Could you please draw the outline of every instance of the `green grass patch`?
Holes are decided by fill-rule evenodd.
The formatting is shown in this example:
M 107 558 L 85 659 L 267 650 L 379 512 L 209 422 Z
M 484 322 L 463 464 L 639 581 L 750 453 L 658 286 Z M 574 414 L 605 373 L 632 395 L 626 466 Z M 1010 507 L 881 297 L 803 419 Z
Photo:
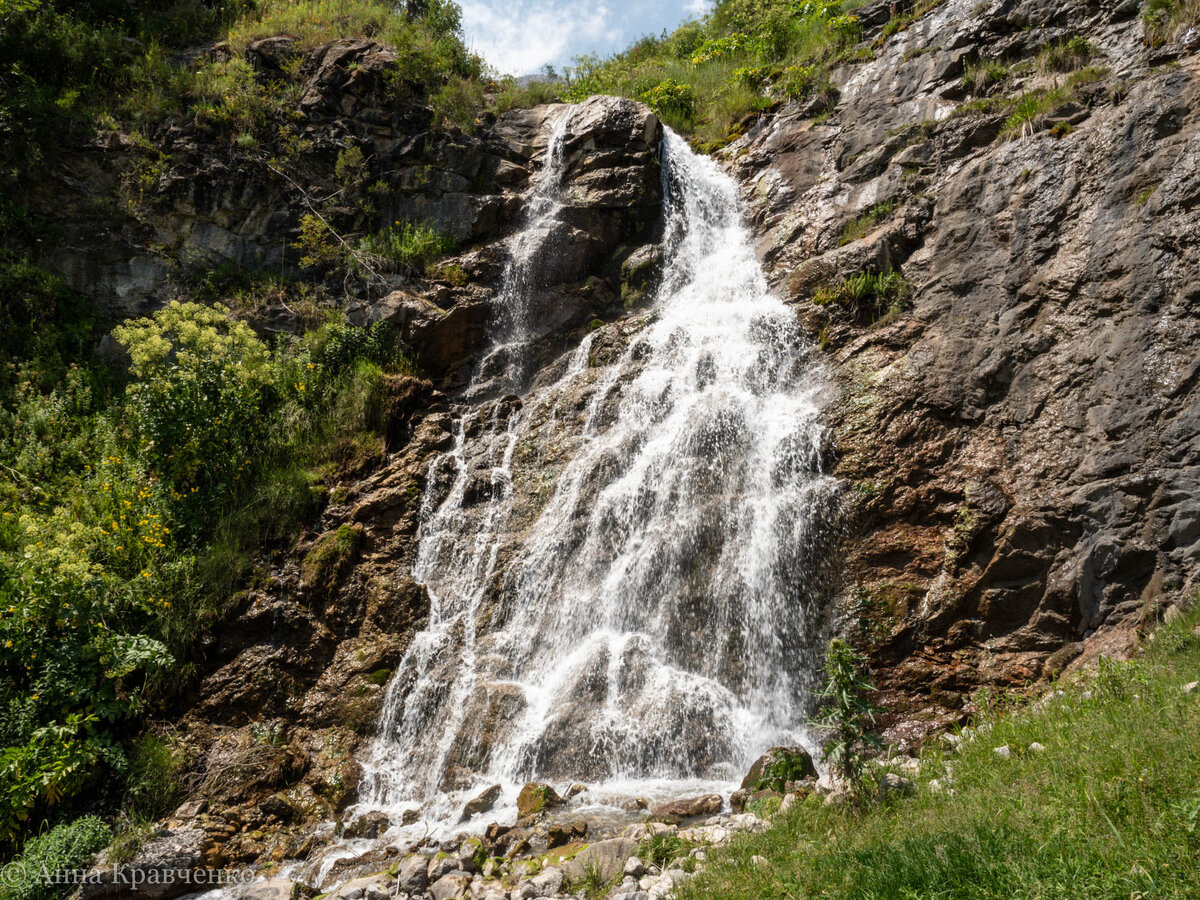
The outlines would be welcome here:
M 0 868 L 0 895 L 6 900 L 54 900 L 64 894 L 63 887 L 40 876 L 44 873 L 84 868 L 95 853 L 107 845 L 112 835 L 108 826 L 97 816 L 86 816 L 67 823 L 59 824 L 48 832 L 30 840 L 25 845 L 22 853 Z
M 712 853 L 706 870 L 676 892 L 680 899 L 777 897 L 888 898 L 1115 900 L 1200 897 L 1200 692 L 1184 693 L 1182 686 L 1200 677 L 1200 639 L 1194 632 L 1196 614 L 1160 629 L 1148 652 L 1129 662 L 1104 662 L 1089 683 L 1065 687 L 1066 694 L 1035 707 L 1001 707 L 976 723 L 976 736 L 954 754 L 934 741 L 925 749 L 917 795 L 859 809 L 803 803 L 779 818 L 770 832 L 742 837 L 728 849 Z M 768 860 L 764 866 L 750 862 L 756 854 Z M 996 747 L 1008 747 L 1007 759 L 995 753 Z
M 910 306 L 911 287 L 907 281 L 898 271 L 890 270 L 884 273 L 862 272 L 845 278 L 837 283 L 818 290 L 813 297 L 813 303 L 819 306 L 837 306 L 849 313 L 853 320 L 861 324 L 873 323 L 899 315 Z
M 1188 28 L 1200 22 L 1200 0 L 1148 0 L 1143 11 L 1143 23 L 1146 42 L 1151 46 L 1157 47 L 1175 38 Z
M 815 93 L 829 97 L 827 70 L 832 65 L 864 58 L 853 50 L 861 35 L 853 9 L 862 3 L 827 0 L 800 4 L 779 0 L 749 3 L 742 0 L 721 0 L 706 17 L 684 24 L 669 36 L 644 38 L 625 52 L 606 59 L 593 56 L 579 57 L 566 72 L 565 99 L 573 101 L 601 93 L 632 97 L 650 105 L 669 126 L 692 138 L 696 147 L 713 151 L 739 136 L 755 115 L 782 99 L 805 99 Z
M 870 232 L 881 222 L 888 218 L 897 209 L 897 204 L 894 200 L 876 204 L 861 214 L 857 216 L 842 228 L 839 239 L 839 247 L 860 239 Z
M 394 225 L 360 239 L 357 251 L 368 259 L 373 268 L 406 272 L 412 274 L 423 274 L 431 264 L 454 250 L 457 243 L 453 236 L 445 233 L 427 224 L 397 221 Z

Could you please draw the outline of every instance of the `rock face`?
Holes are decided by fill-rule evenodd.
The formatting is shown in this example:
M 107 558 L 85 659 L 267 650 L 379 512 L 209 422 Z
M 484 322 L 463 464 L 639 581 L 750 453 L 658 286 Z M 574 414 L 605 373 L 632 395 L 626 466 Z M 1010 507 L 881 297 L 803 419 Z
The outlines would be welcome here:
M 79 890 L 78 895 L 82 900 L 103 897 L 111 898 L 144 897 L 150 900 L 163 900 L 204 890 L 209 883 L 205 852 L 212 842 L 204 831 L 194 828 L 162 831 L 142 847 L 128 863 L 113 866 L 102 856 Z
M 1196 312 L 1200 241 L 1200 119 L 1196 56 L 1163 68 L 1145 44 L 1137 4 L 948 1 L 889 38 L 868 26 L 874 59 L 834 70 L 838 106 L 818 123 L 794 103 L 763 119 L 724 156 L 743 183 L 769 276 L 824 345 L 844 398 L 830 414 L 839 446 L 837 472 L 851 486 L 842 603 L 847 630 L 869 649 L 895 702 L 909 713 L 931 700 L 953 709 L 980 682 L 1020 683 L 1047 673 L 1050 654 L 1075 641 L 1081 653 L 1118 652 L 1133 627 L 1175 597 L 1193 591 L 1200 546 L 1200 406 L 1197 402 Z M 899 270 L 911 285 L 910 306 L 874 323 L 813 299 L 819 289 L 861 272 Z M 1042 115 L 1015 124 L 983 103 L 963 67 L 977 59 L 1004 61 L 1011 72 L 989 97 L 1061 90 Z M 1040 49 L 1082 34 L 1096 51 L 1081 74 L 1047 74 L 1035 61 Z M 875 3 L 860 10 L 863 23 L 886 21 Z

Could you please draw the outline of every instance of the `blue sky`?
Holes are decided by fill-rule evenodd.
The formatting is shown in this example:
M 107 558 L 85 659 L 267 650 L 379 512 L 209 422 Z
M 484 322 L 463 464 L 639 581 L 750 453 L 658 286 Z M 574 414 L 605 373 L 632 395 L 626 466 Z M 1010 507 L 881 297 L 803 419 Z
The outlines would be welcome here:
M 681 22 L 702 13 L 708 4 L 705 0 L 458 0 L 463 12 L 463 23 L 468 43 L 501 73 L 519 75 L 537 71 L 547 63 L 560 68 L 577 55 L 594 52 L 603 55 L 625 48 L 640 36 L 672 29 Z

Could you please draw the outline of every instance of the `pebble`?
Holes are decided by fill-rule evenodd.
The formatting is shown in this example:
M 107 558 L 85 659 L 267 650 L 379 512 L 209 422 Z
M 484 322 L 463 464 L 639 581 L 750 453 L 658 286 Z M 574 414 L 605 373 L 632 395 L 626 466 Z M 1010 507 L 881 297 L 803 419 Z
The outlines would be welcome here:
M 1006 745 L 1001 745 L 1001 746 L 994 748 L 993 751 L 996 755 L 1004 759 L 1010 758 L 1011 754 L 1010 748 Z

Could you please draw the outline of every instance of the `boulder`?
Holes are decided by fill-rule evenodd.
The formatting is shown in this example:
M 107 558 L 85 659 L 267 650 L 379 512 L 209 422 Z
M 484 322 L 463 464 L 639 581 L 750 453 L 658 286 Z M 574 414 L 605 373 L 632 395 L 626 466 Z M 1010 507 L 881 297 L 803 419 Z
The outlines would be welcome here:
M 198 828 L 182 828 L 174 830 L 164 830 L 143 846 L 128 863 L 117 866 L 108 863 L 102 855 L 77 893 L 78 899 L 138 897 L 142 900 L 164 900 L 197 891 L 198 886 L 208 885 L 209 874 L 205 866 L 204 855 L 212 843 L 210 836 Z
M 583 880 L 589 871 L 594 869 L 601 882 L 607 882 L 623 872 L 626 861 L 636 852 L 638 845 L 636 841 L 626 837 L 619 837 L 590 844 L 571 859 L 563 862 L 563 871 L 567 878 L 573 883 Z
M 817 771 L 810 754 L 801 747 L 787 746 L 777 746 L 769 749 L 753 764 L 741 783 L 741 789 L 752 793 L 759 790 L 767 789 L 782 792 L 787 781 L 798 781 L 804 778 L 817 776 Z
M 459 822 L 464 822 L 475 816 L 491 810 L 502 793 L 502 785 L 496 784 L 487 788 L 465 805 Z
M 402 891 L 409 893 L 418 893 L 424 890 L 429 884 L 428 873 L 429 863 L 426 857 L 420 854 L 412 854 L 400 864 L 397 874 L 397 887 Z
M 450 873 L 440 878 L 430 886 L 430 892 L 434 900 L 462 900 L 470 895 L 471 877 L 464 873 Z
M 721 811 L 723 804 L 720 794 L 710 794 L 698 797 L 674 800 L 656 807 L 652 810 L 653 815 L 663 817 L 689 818 L 715 815 Z
M 518 817 L 522 819 L 537 815 L 555 806 L 561 805 L 564 801 L 551 786 L 545 783 L 530 782 L 523 787 L 517 798 Z

